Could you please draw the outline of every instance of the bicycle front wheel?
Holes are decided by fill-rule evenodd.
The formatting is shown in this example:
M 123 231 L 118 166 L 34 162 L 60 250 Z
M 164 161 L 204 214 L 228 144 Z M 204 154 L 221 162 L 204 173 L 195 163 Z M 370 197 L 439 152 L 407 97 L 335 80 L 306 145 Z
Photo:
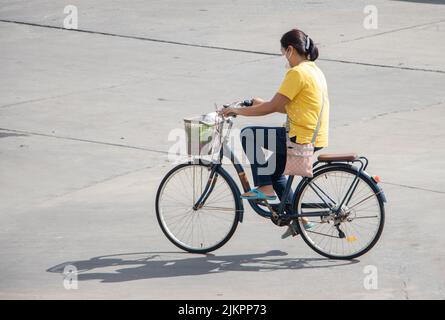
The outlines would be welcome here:
M 165 177 L 159 186 L 156 198 L 156 212 L 158 221 L 163 232 L 172 243 L 183 250 L 193 253 L 206 253 L 218 249 L 228 241 L 236 230 L 240 215 L 240 203 L 239 196 L 233 181 L 225 170 L 220 167 L 216 173 L 212 186 L 211 191 L 202 207 L 195 210 L 193 207 L 203 193 L 210 179 L 211 165 L 187 163 L 173 168 Z
M 297 228 L 305 242 L 318 253 L 331 259 L 352 259 L 362 255 L 370 250 L 377 242 L 382 232 L 384 224 L 384 205 L 382 197 L 378 195 L 379 189 L 375 186 L 367 175 L 350 166 L 336 166 L 323 169 L 315 173 L 313 178 L 307 180 L 302 186 L 294 204 L 299 214 L 304 213 L 308 214 L 327 213 L 330 215 L 307 217 L 305 222 L 302 218 L 298 220 Z M 348 190 L 354 182 L 354 191 L 350 197 L 346 197 Z M 306 230 L 303 225 L 308 221 L 312 223 L 312 227 Z M 350 200 L 344 202 L 339 211 L 338 209 L 345 197 Z

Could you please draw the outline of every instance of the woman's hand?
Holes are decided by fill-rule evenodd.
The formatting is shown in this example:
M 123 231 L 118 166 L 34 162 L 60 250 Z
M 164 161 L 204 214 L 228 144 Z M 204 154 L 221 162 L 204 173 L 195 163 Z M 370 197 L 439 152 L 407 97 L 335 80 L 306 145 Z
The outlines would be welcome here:
M 271 101 L 264 102 L 261 98 L 253 98 L 253 105 L 250 107 L 236 108 L 228 107 L 221 110 L 220 114 L 227 118 L 234 115 L 249 116 L 263 116 L 275 112 L 286 113 L 286 109 L 285 107 L 290 101 L 290 99 L 280 93 L 276 93 Z
M 239 108 L 225 107 L 227 108 L 223 108 L 220 112 L 223 116 L 227 118 L 228 117 L 239 114 L 238 112 Z

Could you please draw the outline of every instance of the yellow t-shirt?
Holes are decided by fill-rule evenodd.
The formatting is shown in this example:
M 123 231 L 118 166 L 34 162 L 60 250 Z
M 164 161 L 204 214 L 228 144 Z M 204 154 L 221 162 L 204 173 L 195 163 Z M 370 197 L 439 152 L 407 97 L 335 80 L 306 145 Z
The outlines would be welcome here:
M 290 129 L 289 132 L 289 137 L 297 136 L 297 143 L 310 143 L 313 136 L 321 109 L 323 97 L 322 90 L 324 91 L 324 107 L 319 130 L 315 143 L 315 147 L 326 147 L 328 143 L 329 115 L 329 103 L 326 80 L 322 72 L 313 61 L 305 61 L 288 70 L 278 92 L 291 100 L 286 106 L 286 110 L 288 115 Z

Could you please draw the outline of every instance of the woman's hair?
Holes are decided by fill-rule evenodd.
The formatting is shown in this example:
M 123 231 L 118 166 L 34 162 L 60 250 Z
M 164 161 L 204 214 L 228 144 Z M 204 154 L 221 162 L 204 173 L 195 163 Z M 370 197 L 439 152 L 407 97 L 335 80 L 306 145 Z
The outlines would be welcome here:
M 281 38 L 281 46 L 286 50 L 288 46 L 292 46 L 300 55 L 305 57 L 309 60 L 314 61 L 318 58 L 319 54 L 318 49 L 312 39 L 306 34 L 302 31 L 297 29 L 292 29 L 284 34 Z

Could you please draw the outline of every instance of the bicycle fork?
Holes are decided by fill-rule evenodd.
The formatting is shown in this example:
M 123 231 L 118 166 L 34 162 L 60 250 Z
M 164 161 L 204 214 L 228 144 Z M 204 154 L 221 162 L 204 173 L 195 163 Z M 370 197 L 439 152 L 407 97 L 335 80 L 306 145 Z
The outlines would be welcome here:
M 215 172 L 217 171 L 217 166 L 213 166 L 211 169 L 211 174 L 210 172 L 209 178 L 205 187 L 202 193 L 198 199 L 195 203 L 192 208 L 195 211 L 202 208 L 204 205 L 209 196 L 215 187 L 218 176 L 219 175 Z

